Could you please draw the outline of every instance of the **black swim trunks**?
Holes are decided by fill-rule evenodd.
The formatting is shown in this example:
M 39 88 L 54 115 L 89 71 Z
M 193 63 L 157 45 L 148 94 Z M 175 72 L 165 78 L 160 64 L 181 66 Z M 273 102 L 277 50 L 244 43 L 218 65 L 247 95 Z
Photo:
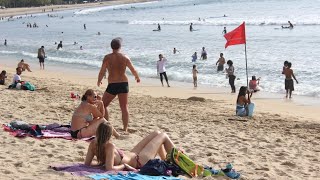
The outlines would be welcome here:
M 288 90 L 294 91 L 294 84 L 293 79 L 285 79 L 285 89 Z
M 217 70 L 218 71 L 223 71 L 224 69 L 224 65 L 218 65 Z
M 106 90 L 106 92 L 110 94 L 115 95 L 122 93 L 128 93 L 129 91 L 129 87 L 128 82 L 122 82 L 120 83 L 112 83 L 108 84 L 108 86 Z
M 40 63 L 44 63 L 44 58 L 39 57 L 39 61 Z

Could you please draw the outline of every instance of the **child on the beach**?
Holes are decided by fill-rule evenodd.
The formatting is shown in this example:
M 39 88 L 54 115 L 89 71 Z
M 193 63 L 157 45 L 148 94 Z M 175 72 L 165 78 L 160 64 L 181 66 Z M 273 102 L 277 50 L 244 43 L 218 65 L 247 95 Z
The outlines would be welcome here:
M 260 76 L 257 80 L 256 76 L 252 76 L 252 80 L 250 80 L 249 84 L 250 98 L 254 92 L 260 91 L 259 84 L 260 80 Z
M 194 87 L 197 87 L 197 74 L 198 72 L 196 68 L 196 65 L 193 65 L 193 71 L 192 69 L 193 77 L 193 81 Z
M 286 98 L 288 98 L 288 94 L 289 94 L 289 98 L 293 97 L 292 96 L 292 91 L 294 91 L 294 84 L 293 79 L 295 80 L 298 85 L 298 82 L 294 74 L 292 69 L 291 68 L 292 64 L 289 62 L 288 61 L 287 67 L 284 71 L 285 79 L 285 84 L 286 94 Z

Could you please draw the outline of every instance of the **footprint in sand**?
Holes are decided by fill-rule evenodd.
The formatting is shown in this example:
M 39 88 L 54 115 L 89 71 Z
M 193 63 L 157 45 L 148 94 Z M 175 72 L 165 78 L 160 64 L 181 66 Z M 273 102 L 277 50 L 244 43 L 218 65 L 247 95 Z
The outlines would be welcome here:
M 78 151 L 78 153 L 81 157 L 82 156 L 85 154 L 83 151 Z
M 87 148 L 81 145 L 77 145 L 76 148 L 79 149 L 85 149 Z
M 296 164 L 292 162 L 286 161 L 280 164 L 282 165 L 289 166 L 289 167 L 294 168 L 296 167 Z
M 23 166 L 23 162 L 18 162 L 13 164 L 15 165 L 13 166 L 18 167 L 22 167 Z
M 5 173 L 3 174 L 12 174 L 12 171 L 6 170 L 2 171 Z
M 46 155 L 50 158 L 54 156 L 53 154 L 48 154 Z

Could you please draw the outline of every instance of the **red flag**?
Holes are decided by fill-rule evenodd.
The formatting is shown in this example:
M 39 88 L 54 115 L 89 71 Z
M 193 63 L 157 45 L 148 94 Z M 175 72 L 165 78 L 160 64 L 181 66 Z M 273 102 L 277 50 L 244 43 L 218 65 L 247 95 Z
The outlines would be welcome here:
M 228 46 L 240 44 L 245 44 L 246 42 L 245 27 L 245 23 L 244 21 L 241 25 L 232 31 L 228 33 L 227 32 L 224 36 L 227 41 L 225 45 L 225 48 L 229 47 Z

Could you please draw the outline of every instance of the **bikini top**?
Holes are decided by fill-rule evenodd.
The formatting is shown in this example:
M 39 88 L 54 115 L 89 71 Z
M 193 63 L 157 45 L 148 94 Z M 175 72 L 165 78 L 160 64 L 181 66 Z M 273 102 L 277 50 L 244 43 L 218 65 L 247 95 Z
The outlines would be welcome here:
M 80 113 L 75 113 L 72 115 L 80 117 L 84 119 L 88 122 L 92 121 L 93 120 L 93 116 L 90 114 L 85 115 Z

